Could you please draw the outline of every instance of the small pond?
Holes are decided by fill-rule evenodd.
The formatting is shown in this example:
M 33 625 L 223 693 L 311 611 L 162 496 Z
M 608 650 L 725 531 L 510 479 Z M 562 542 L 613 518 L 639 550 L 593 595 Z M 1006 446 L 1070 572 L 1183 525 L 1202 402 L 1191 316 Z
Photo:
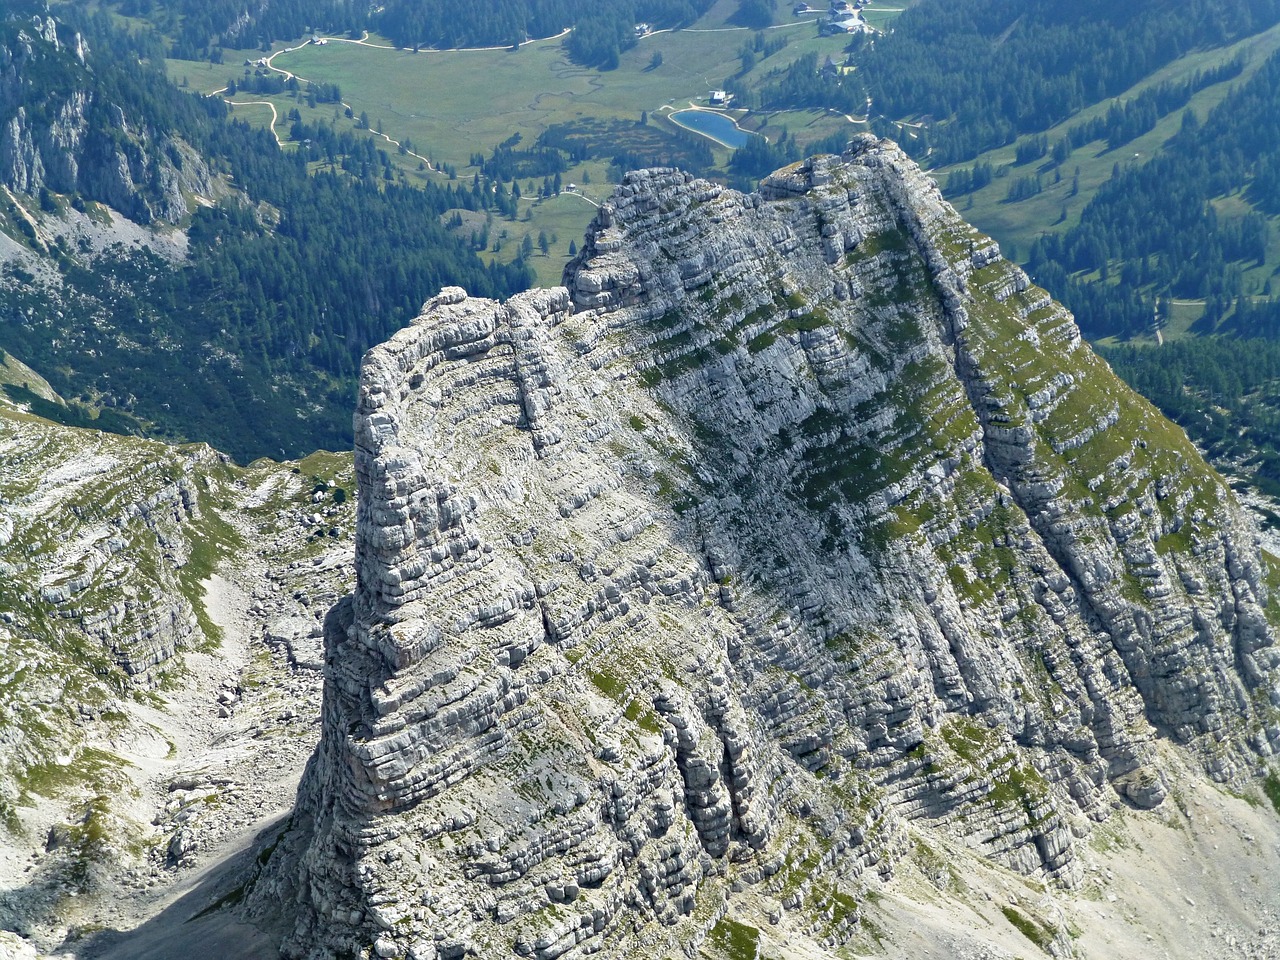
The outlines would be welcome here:
M 739 129 L 731 118 L 722 114 L 705 110 L 685 109 L 673 113 L 669 116 L 678 125 L 712 139 L 724 145 L 735 149 L 744 145 L 748 139 L 756 134 Z

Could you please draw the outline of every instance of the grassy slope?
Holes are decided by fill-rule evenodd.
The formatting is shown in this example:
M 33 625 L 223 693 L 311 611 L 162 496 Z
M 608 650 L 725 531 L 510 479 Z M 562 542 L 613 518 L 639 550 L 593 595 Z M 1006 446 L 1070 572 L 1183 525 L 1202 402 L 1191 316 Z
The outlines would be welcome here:
M 754 33 L 728 24 L 737 7 L 735 0 L 719 0 L 693 28 L 650 34 L 624 55 L 617 71 L 598 72 L 568 62 L 560 39 L 541 40 L 510 50 L 410 52 L 392 49 L 387 40 L 372 35 L 364 45 L 334 40 L 323 46 L 276 43 L 274 65 L 302 78 L 337 83 L 356 117 L 367 112 L 371 126 L 397 141 L 411 140 L 416 152 L 457 168 L 460 177 L 470 176 L 468 165 L 472 153 L 489 153 L 495 145 L 518 131 L 527 146 L 551 124 L 598 118 L 636 120 L 646 111 L 652 124 L 675 130 L 663 113 L 701 101 L 739 69 L 738 50 Z M 580 198 L 526 205 L 532 220 L 501 224 L 512 240 L 490 255 L 501 262 L 515 257 L 525 231 L 536 240 L 540 230 L 559 237 L 548 257 L 536 252 L 531 262 L 541 284 L 559 282 L 570 239 L 578 242 L 595 209 Z M 757 81 L 807 52 L 841 57 L 845 38 L 816 36 L 813 13 L 794 18 L 786 4 L 776 13 L 781 22 L 766 35 L 787 37 L 790 43 L 779 53 L 758 63 L 748 79 Z M 788 111 L 750 116 L 743 125 L 775 140 L 785 129 L 806 143 L 840 130 L 859 131 L 844 118 L 821 111 Z M 223 65 L 168 60 L 169 76 L 193 89 L 210 94 L 244 73 L 244 59 L 254 61 L 269 54 L 249 50 L 225 52 Z M 310 108 L 292 97 L 242 94 L 235 115 L 254 126 L 267 126 L 272 118 L 267 107 L 246 102 L 270 99 L 278 110 L 277 135 L 288 139 L 287 113 L 296 107 L 309 122 L 334 118 L 333 103 Z M 599 203 L 612 192 L 605 163 L 597 160 L 573 167 L 562 179 L 582 185 L 582 193 Z M 868 11 L 869 20 L 885 24 L 915 0 L 878 0 Z M 441 177 L 387 145 L 405 176 L 411 180 Z M 715 145 L 716 163 L 726 164 L 730 152 Z M 664 59 L 658 69 L 647 70 L 655 51 Z
M 37 396 L 53 402 L 61 402 L 61 399 L 44 378 L 17 358 L 0 351 L 0 390 L 5 386 L 12 386 L 28 389 Z
M 1062 166 L 1063 180 L 1055 184 L 1051 173 L 1042 174 L 1046 189 L 1035 197 L 1012 203 L 1005 200 L 1011 179 L 1034 174 L 1044 161 L 1019 167 L 1013 166 L 1017 144 L 991 151 L 978 158 L 994 166 L 1010 165 L 1009 177 L 997 179 L 970 197 L 958 197 L 954 201 L 964 217 L 998 240 L 1008 250 L 1011 244 L 1018 257 L 1024 257 L 1039 234 L 1065 231 L 1079 222 L 1080 214 L 1098 188 L 1110 178 L 1115 163 L 1141 162 L 1158 152 L 1162 144 L 1179 129 L 1181 110 L 1162 119 L 1152 131 L 1113 151 L 1101 140 L 1076 149 Z M 1202 118 L 1222 100 L 1233 85 L 1245 82 L 1267 57 L 1280 48 L 1280 25 L 1231 46 L 1188 54 L 1132 87 L 1119 100 L 1130 99 L 1156 83 L 1185 80 L 1197 71 L 1220 65 L 1242 52 L 1248 59 L 1243 75 L 1238 79 L 1206 88 L 1193 96 L 1189 106 Z M 1071 126 L 1105 113 L 1111 101 L 1104 101 L 1046 131 L 1051 145 Z M 1273 241 L 1266 265 L 1247 271 L 1246 279 L 1258 288 L 1280 264 L 1280 239 Z M 1177 312 L 1167 336 L 1183 334 L 1199 315 L 1186 316 L 1194 305 L 1186 304 Z M 972 166 L 972 162 L 937 169 L 933 174 L 943 183 L 951 170 Z M 1070 197 L 1072 175 L 1079 166 L 1079 194 Z M 1246 205 L 1236 202 L 1221 212 L 1242 212 Z

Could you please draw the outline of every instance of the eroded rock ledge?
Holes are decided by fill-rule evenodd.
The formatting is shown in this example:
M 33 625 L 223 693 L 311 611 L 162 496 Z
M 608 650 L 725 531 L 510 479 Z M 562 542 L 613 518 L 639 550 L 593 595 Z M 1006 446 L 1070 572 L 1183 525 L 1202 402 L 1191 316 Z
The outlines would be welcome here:
M 1123 386 L 1081 341 L 1073 319 L 958 216 L 894 145 L 863 138 L 842 158 L 817 158 L 775 174 L 749 197 L 668 169 L 631 174 L 599 214 L 564 286 L 495 303 L 445 289 L 411 326 L 366 356 L 356 427 L 358 589 L 328 615 L 323 739 L 301 787 L 294 822 L 254 882 L 250 909 L 288 918 L 287 956 L 369 951 L 380 957 L 663 955 L 693 951 L 723 918 L 790 936 L 792 956 L 835 948 L 853 932 L 864 892 L 889 874 L 920 832 L 959 836 L 997 863 L 1068 886 L 1079 880 L 1079 842 L 1118 805 L 1159 806 L 1168 791 L 1155 743 L 1176 742 L 1219 780 L 1249 776 L 1279 745 L 1277 662 L 1263 572 L 1250 525 L 1181 432 Z

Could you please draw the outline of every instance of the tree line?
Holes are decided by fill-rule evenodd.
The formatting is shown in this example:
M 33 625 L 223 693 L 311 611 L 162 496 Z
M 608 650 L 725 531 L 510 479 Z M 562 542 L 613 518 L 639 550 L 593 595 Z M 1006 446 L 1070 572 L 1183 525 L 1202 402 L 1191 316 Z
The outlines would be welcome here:
M 1280 23 L 1280 0 L 1186 0 L 1173 8 L 1163 0 L 1138 0 L 1120 5 L 1106 0 L 922 0 L 896 19 L 892 33 L 869 40 L 857 36 L 852 54 L 874 114 L 888 118 L 918 117 L 928 120 L 927 134 L 903 146 L 939 165 L 953 164 L 1063 122 L 1082 108 L 1119 95 L 1139 81 L 1191 50 L 1224 45 Z
M 1244 58 L 1237 56 L 1226 63 L 1206 71 L 1198 71 L 1190 78 L 1180 83 L 1162 82 L 1146 89 L 1130 100 L 1112 103 L 1104 115 L 1068 128 L 1062 144 L 1055 152 L 1055 158 L 1093 141 L 1104 140 L 1109 150 L 1117 149 L 1153 129 L 1162 118 L 1186 106 L 1195 93 L 1207 87 L 1234 79 L 1243 72 Z
M 220 53 L 220 48 L 269 48 L 273 41 L 295 39 L 309 30 L 332 32 L 361 29 L 369 24 L 369 5 L 358 0 L 203 0 L 121 0 L 117 9 L 127 16 L 147 19 L 172 42 L 171 56 L 183 59 L 205 59 Z
M 1271 233 L 1268 216 L 1280 213 L 1280 129 L 1273 120 L 1280 108 L 1280 56 L 1272 55 L 1243 86 L 1236 88 L 1202 122 L 1191 112 L 1184 113 L 1181 128 L 1160 153 L 1146 163 L 1117 166 L 1081 214 L 1080 223 L 1062 234 L 1042 236 L 1032 247 L 1028 264 L 1039 281 L 1061 296 L 1078 315 L 1084 329 L 1095 336 L 1132 334 L 1150 327 L 1156 295 L 1203 299 L 1219 304 L 1219 315 L 1243 293 L 1243 268 L 1266 260 Z M 1232 195 L 1246 202 L 1242 213 L 1222 214 L 1215 201 Z
M 172 40 L 172 56 L 188 59 L 221 59 L 221 48 L 269 47 L 274 41 L 296 39 L 310 30 L 356 34 L 365 29 L 377 30 L 402 48 L 493 46 L 514 46 L 527 40 L 552 36 L 571 26 L 575 30 L 565 43 L 570 56 L 581 63 L 606 69 L 616 67 L 619 55 L 636 42 L 635 26 L 640 21 L 664 28 L 687 25 L 706 12 L 713 0 L 613 0 L 604 4 L 593 0 L 389 0 L 376 6 L 349 0 L 182 0 L 119 0 L 118 9 L 126 15 L 147 18 Z

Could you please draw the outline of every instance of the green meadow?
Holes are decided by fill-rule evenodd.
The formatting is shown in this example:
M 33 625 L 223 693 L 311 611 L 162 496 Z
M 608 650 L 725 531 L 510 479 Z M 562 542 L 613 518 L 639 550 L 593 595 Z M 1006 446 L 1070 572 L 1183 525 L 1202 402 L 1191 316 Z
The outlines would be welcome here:
M 1099 187 L 1110 178 L 1116 164 L 1142 163 L 1156 153 L 1181 125 L 1182 109 L 1162 118 L 1153 130 L 1112 151 L 1103 140 L 1075 149 L 1061 167 L 1061 180 L 1056 183 L 1045 159 L 1020 166 L 1015 165 L 1017 142 L 978 157 L 996 169 L 1007 167 L 1007 173 L 971 195 L 956 197 L 951 200 L 966 219 L 998 240 L 1013 258 L 1024 259 L 1036 238 L 1045 233 L 1065 231 L 1078 223 L 1081 213 Z M 1280 25 L 1230 46 L 1187 54 L 1134 86 L 1118 99 L 1126 101 L 1159 82 L 1185 80 L 1195 73 L 1226 63 L 1240 53 L 1248 59 L 1241 77 L 1205 88 L 1192 96 L 1189 106 L 1201 119 L 1222 100 L 1233 86 L 1243 83 L 1280 45 Z M 1257 293 L 1280 264 L 1280 231 L 1274 231 L 1266 263 L 1246 270 L 1246 290 Z M 1165 331 L 1166 339 L 1186 335 L 1203 311 L 1203 303 L 1185 300 L 1176 307 Z M 1006 199 L 1011 181 L 1034 174 L 1042 168 L 1043 192 L 1015 203 Z M 1069 127 L 1106 113 L 1111 99 L 1090 107 L 1046 132 L 1051 146 Z M 1233 197 L 1217 202 L 1219 216 L 1243 215 L 1249 208 L 1241 199 Z M 971 167 L 976 160 L 931 171 L 941 185 L 952 170 Z M 1071 193 L 1078 168 L 1078 193 Z
M 459 178 L 470 178 L 473 154 L 489 155 L 496 145 L 519 133 L 522 146 L 530 146 L 553 124 L 611 123 L 619 150 L 628 148 L 628 125 L 640 126 L 642 118 L 657 132 L 689 136 L 667 118 L 672 111 L 708 103 L 708 95 L 740 71 L 739 51 L 756 33 L 730 24 L 737 0 L 719 0 L 693 28 L 649 34 L 623 55 L 618 69 L 604 72 L 576 65 L 566 57 L 561 37 L 537 40 L 513 49 L 422 51 L 399 49 L 375 34 L 360 41 L 334 37 L 323 45 L 300 42 L 276 44 L 271 51 L 226 50 L 221 64 L 167 60 L 169 76 L 195 91 L 213 95 L 248 71 L 244 64 L 270 56 L 272 68 L 307 81 L 337 83 L 354 119 L 367 115 L 371 135 L 379 136 L 405 179 L 443 178 L 438 168 L 453 168 Z M 593 159 L 572 167 L 561 180 L 578 184 L 578 196 L 522 201 L 518 220 L 486 225 L 493 241 L 486 255 L 503 262 L 518 255 L 523 234 L 556 236 L 545 256 L 537 246 L 529 261 L 540 283 L 559 282 L 571 240 L 578 244 L 597 204 L 613 191 L 607 160 Z M 768 40 L 787 39 L 781 51 L 759 60 L 743 80 L 754 85 L 809 52 L 841 59 L 848 37 L 819 37 L 814 13 L 793 16 L 787 4 L 777 12 L 783 22 L 764 32 Z M 864 128 L 831 111 L 734 112 L 741 126 L 772 140 L 789 131 L 802 145 L 844 130 L 851 135 Z M 268 101 L 276 107 L 275 134 L 288 145 L 290 111 L 297 109 L 304 120 L 352 123 L 341 106 L 330 103 L 309 107 L 301 96 L 245 93 L 230 98 L 236 116 L 253 126 L 266 127 L 273 123 Z M 916 0 L 878 0 L 864 11 L 869 21 L 883 28 Z M 707 139 L 718 167 L 728 163 L 731 151 Z M 411 144 L 411 154 L 399 153 L 398 144 Z M 463 229 L 479 230 L 471 216 Z
M 433 168 L 453 168 L 461 179 L 471 177 L 473 154 L 489 155 L 494 147 L 517 133 L 528 147 L 552 124 L 614 122 L 620 150 L 627 146 L 627 128 L 645 121 L 658 131 L 677 133 L 667 113 L 701 103 L 740 69 L 738 50 L 753 37 L 753 31 L 719 25 L 735 5 L 721 2 L 693 29 L 652 33 L 624 54 L 618 70 L 603 72 L 570 63 L 559 37 L 536 41 L 511 49 L 411 52 L 373 35 L 360 42 L 334 38 L 324 45 L 282 45 L 272 54 L 250 51 L 229 52 L 221 66 L 170 60 L 170 75 L 207 94 L 244 75 L 243 60 L 271 56 L 271 66 L 306 81 L 337 83 L 354 117 L 367 116 L 372 134 L 381 137 L 406 179 L 444 177 Z M 575 166 L 561 176 L 564 183 L 577 183 L 579 195 L 522 202 L 519 218 L 488 228 L 493 242 L 487 255 L 502 262 L 518 256 L 525 232 L 535 240 L 534 256 L 526 257 L 540 283 L 559 282 L 571 239 L 578 244 L 596 206 L 612 192 L 608 164 L 595 159 Z M 350 124 L 342 108 L 330 103 L 309 108 L 303 98 L 242 93 L 232 98 L 236 115 L 255 126 L 269 126 L 272 112 L 260 101 L 272 101 L 277 111 L 276 134 L 288 141 L 290 111 L 296 109 L 306 121 L 335 119 Z M 819 37 L 812 19 L 800 18 L 767 31 L 770 39 L 782 35 L 789 43 L 779 52 L 758 62 L 750 76 L 760 78 L 809 52 L 842 57 L 845 37 Z M 744 126 L 772 139 L 789 129 L 803 144 L 842 129 L 857 130 L 842 117 L 820 111 L 791 111 L 744 117 Z M 718 166 L 728 162 L 730 151 L 708 140 Z M 541 233 L 557 237 L 546 256 L 535 244 Z M 429 166 L 396 150 L 406 141 Z
M 409 137 L 418 151 L 441 163 L 465 168 L 474 152 L 489 153 L 494 146 L 518 132 L 527 145 L 553 124 L 585 119 L 625 119 L 639 121 L 643 112 L 653 116 L 666 107 L 681 108 L 702 102 L 738 69 L 737 49 L 752 36 L 749 30 L 696 30 L 651 34 L 624 54 L 618 70 L 601 72 L 570 63 L 559 39 L 538 40 L 514 50 L 414 52 L 333 40 L 325 46 L 310 45 L 274 56 L 273 66 L 305 79 L 337 83 L 351 108 L 399 140 Z M 811 24 L 799 24 L 778 30 L 792 41 L 783 51 L 756 67 L 757 71 L 773 69 L 816 47 L 838 55 L 844 45 L 839 38 L 816 38 Z M 662 54 L 661 65 L 650 68 L 655 53 Z
M 585 227 L 595 215 L 596 207 L 579 194 L 564 193 L 541 200 L 521 201 L 521 216 L 515 221 L 496 220 L 490 229 L 492 238 L 500 243 L 500 249 L 490 254 L 499 262 L 514 260 L 521 247 L 524 235 L 528 235 L 534 245 L 532 254 L 525 261 L 534 270 L 538 286 L 552 286 L 560 283 L 564 267 L 569 259 L 569 244 L 581 245 Z M 539 234 L 547 234 L 549 245 L 547 253 L 543 253 L 538 244 Z

